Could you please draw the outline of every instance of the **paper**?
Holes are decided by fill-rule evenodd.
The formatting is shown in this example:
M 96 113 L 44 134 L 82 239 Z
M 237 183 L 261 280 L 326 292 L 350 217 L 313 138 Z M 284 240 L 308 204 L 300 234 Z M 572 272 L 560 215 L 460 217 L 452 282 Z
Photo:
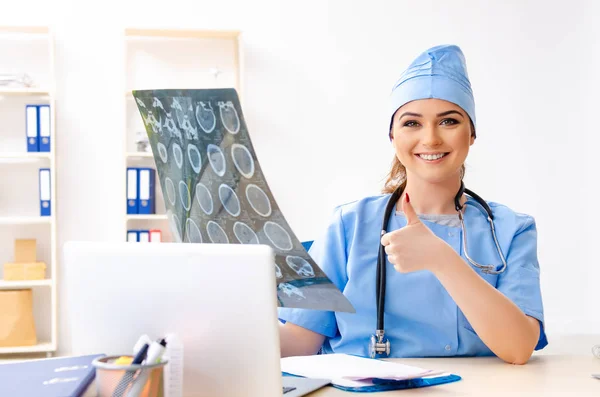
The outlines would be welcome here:
M 372 379 L 399 380 L 405 380 L 433 376 L 442 374 L 445 372 L 425 369 L 392 362 L 341 354 L 324 354 L 322 355 L 287 357 L 281 359 L 281 371 L 289 374 L 311 378 L 331 379 L 333 384 L 346 387 L 360 387 L 372 385 Z
M 133 91 L 134 96 L 148 135 L 163 193 L 171 230 L 177 242 L 197 243 L 266 244 L 275 250 L 275 271 L 279 306 L 346 312 L 354 312 L 354 308 L 308 254 L 289 226 L 272 195 L 253 148 L 236 91 L 232 89 L 205 89 L 201 90 L 157 90 Z

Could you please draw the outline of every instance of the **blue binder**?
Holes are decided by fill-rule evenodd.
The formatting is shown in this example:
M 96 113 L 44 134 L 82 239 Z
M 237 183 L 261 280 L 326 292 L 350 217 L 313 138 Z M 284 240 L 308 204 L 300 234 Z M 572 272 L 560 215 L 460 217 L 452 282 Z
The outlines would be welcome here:
M 138 241 L 141 242 L 150 242 L 150 235 L 149 230 L 140 230 L 139 233 Z
M 40 209 L 40 216 L 51 216 L 51 176 L 49 168 L 41 168 L 39 171 L 39 187 Z
M 139 191 L 139 214 L 155 214 L 155 170 L 151 168 L 139 168 L 138 177 Z
M 131 229 L 127 231 L 127 242 L 138 242 L 139 240 L 139 232 L 140 231 Z
M 127 210 L 127 214 L 138 214 L 139 212 L 138 187 L 139 189 L 138 178 L 138 168 L 127 168 L 126 188 Z
M 39 151 L 42 152 L 50 152 L 51 130 L 51 120 L 50 105 L 38 105 L 38 127 L 39 137 L 38 135 Z
M 36 105 L 26 105 L 26 142 L 27 152 L 39 152 L 39 144 L 38 140 L 39 122 L 38 109 Z
M 25 361 L 0 365 L 0 396 L 41 397 L 80 397 L 86 390 L 95 377 L 95 369 L 92 365 L 93 360 L 104 355 L 104 354 L 54 358 Z

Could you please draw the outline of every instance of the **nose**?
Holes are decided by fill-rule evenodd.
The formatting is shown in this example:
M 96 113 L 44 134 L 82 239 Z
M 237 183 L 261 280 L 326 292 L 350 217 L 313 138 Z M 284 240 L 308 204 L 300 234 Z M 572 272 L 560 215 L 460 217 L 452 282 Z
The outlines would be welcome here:
M 440 146 L 443 142 L 439 133 L 435 125 L 430 125 L 423 129 L 423 136 L 421 141 L 424 146 L 429 147 L 435 147 Z

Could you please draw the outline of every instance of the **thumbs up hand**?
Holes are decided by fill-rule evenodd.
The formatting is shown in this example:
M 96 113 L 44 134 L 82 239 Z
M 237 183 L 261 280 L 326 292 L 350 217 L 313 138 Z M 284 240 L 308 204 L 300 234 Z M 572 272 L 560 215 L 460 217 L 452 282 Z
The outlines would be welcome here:
M 407 193 L 402 201 L 402 208 L 407 220 L 407 225 L 401 229 L 384 234 L 381 239 L 381 243 L 385 248 L 388 259 L 398 272 L 405 273 L 423 270 L 435 271 L 437 266 L 443 266 L 444 258 L 448 253 L 448 248 L 454 252 L 450 246 L 444 241 L 438 237 L 426 226 L 420 220 L 411 204 Z

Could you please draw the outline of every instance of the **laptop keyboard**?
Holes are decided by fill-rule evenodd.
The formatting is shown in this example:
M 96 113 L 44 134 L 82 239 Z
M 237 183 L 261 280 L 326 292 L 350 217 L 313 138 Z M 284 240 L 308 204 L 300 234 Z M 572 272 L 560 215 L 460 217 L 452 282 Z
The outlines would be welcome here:
M 285 387 L 284 385 L 283 390 L 283 394 L 285 394 L 296 389 L 295 387 Z

